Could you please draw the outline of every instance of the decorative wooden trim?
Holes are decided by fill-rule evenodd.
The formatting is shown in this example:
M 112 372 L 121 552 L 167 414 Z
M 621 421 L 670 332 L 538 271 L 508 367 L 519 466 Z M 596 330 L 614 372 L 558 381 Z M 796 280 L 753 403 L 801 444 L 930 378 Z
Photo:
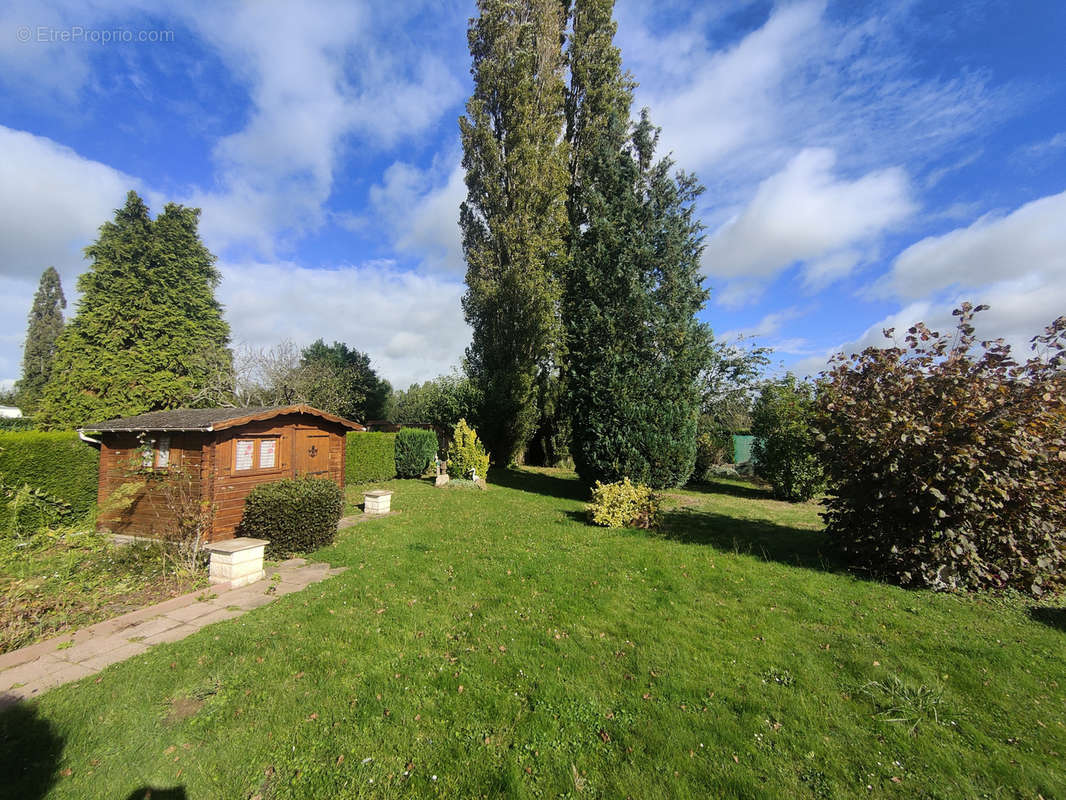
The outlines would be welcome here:
M 268 420 L 282 415 L 299 414 L 305 414 L 321 418 L 355 431 L 365 431 L 366 427 L 360 424 L 320 410 L 304 404 L 299 404 L 279 409 L 271 409 L 270 411 L 227 420 L 212 425 L 211 430 L 219 431 L 252 422 Z

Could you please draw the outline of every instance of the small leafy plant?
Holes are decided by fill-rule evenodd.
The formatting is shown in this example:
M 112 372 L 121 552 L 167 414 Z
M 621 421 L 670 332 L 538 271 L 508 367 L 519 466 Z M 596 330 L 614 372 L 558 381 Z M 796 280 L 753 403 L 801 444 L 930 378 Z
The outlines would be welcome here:
M 649 488 L 639 484 L 633 484 L 627 477 L 621 481 L 605 484 L 597 481 L 592 490 L 591 502 L 588 507 L 589 518 L 593 524 L 605 527 L 632 527 L 646 529 L 656 527 L 659 521 L 660 509 L 659 497 Z
M 473 472 L 480 478 L 485 478 L 489 465 L 489 457 L 478 437 L 476 430 L 469 426 L 464 419 L 460 419 L 454 428 L 453 439 L 448 450 L 448 473 L 454 478 L 468 478 Z
M 860 687 L 860 692 L 874 702 L 881 710 L 879 714 L 880 718 L 887 722 L 908 725 L 910 734 L 914 735 L 922 722 L 941 723 L 941 713 L 943 709 L 943 690 L 921 684 L 916 685 L 904 681 L 895 676 L 885 681 L 871 681 Z

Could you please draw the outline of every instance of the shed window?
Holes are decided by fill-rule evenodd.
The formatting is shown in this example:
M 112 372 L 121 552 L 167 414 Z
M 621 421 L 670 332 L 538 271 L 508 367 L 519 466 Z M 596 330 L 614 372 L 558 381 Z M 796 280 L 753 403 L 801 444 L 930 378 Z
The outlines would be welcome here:
M 164 469 L 169 466 L 170 454 L 170 436 L 165 436 L 144 441 L 142 448 L 142 469 Z
M 233 472 L 260 472 L 275 471 L 279 468 L 278 459 L 278 438 L 250 438 L 234 440 Z
M 252 470 L 254 462 L 255 440 L 236 440 L 235 445 L 234 468 L 237 471 Z
M 274 469 L 276 465 L 276 451 L 277 439 L 265 439 L 260 441 L 259 456 L 259 469 Z

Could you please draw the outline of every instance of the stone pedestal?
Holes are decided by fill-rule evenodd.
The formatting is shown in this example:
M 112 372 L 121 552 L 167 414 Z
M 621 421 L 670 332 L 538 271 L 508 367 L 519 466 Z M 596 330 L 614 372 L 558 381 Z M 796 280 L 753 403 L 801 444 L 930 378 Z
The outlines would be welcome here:
M 372 490 L 364 493 L 364 513 L 369 514 L 386 514 L 390 513 L 392 491 L 386 490 Z
M 208 544 L 204 549 L 211 553 L 209 573 L 209 582 L 213 584 L 228 583 L 232 589 L 255 582 L 264 577 L 264 556 L 267 540 L 240 537 L 234 539 Z

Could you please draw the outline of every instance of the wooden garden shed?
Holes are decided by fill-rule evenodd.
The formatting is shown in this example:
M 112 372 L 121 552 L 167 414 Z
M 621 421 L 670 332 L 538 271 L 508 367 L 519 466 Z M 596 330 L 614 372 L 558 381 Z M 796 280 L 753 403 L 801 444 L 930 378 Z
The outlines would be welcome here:
M 243 513 L 245 498 L 255 485 L 303 475 L 329 477 L 344 489 L 346 432 L 365 429 L 362 425 L 303 404 L 282 407 L 187 409 L 153 412 L 84 426 L 79 431 L 83 438 L 100 443 L 98 498 L 98 528 L 117 534 L 156 538 L 174 523 L 172 488 L 169 503 L 162 484 L 168 479 L 182 479 L 189 493 L 215 510 L 208 542 L 231 539 Z M 109 509 L 108 499 L 118 487 L 136 482 L 133 500 Z

